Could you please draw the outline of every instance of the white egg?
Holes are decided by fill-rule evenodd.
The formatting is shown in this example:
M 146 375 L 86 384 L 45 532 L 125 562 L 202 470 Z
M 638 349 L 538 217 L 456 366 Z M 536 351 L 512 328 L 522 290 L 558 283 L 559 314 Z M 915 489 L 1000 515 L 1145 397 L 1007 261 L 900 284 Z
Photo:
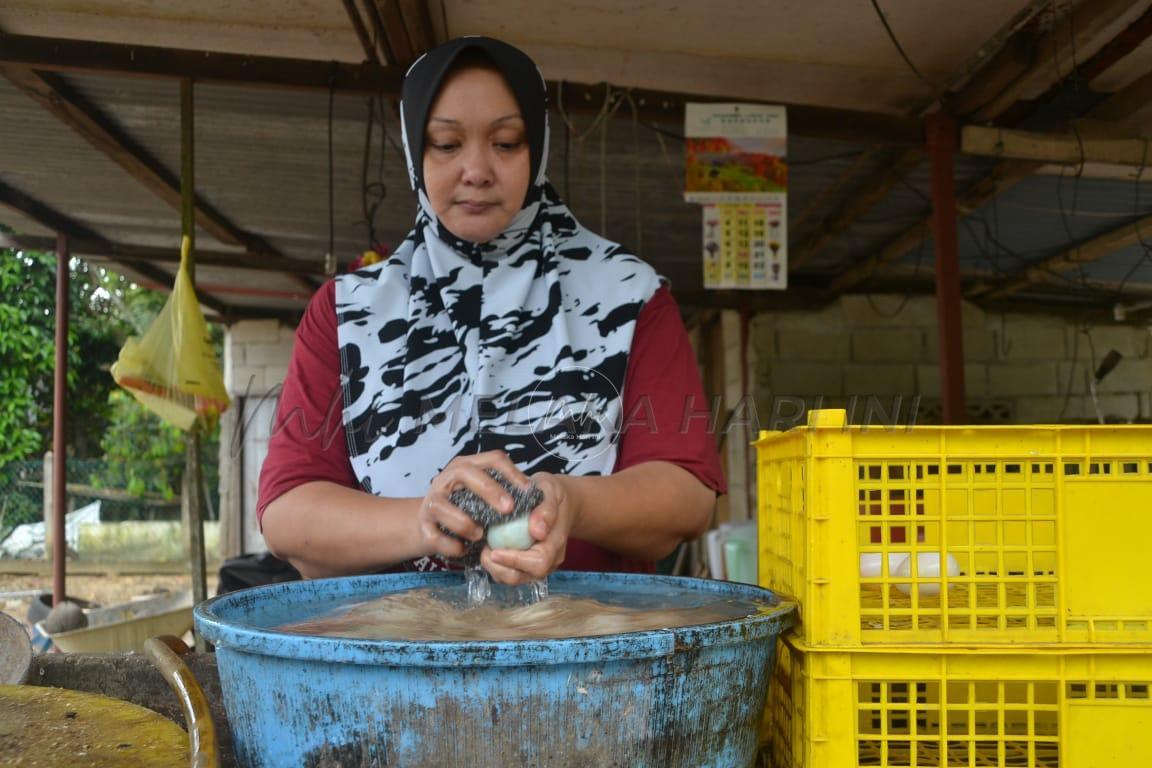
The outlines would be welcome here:
M 525 515 L 520 518 L 509 522 L 491 525 L 487 530 L 487 541 L 490 547 L 523 550 L 530 548 L 535 542 L 529 531 L 529 521 L 530 515 Z
M 939 595 L 941 587 L 940 581 L 933 581 L 941 576 L 940 557 L 938 553 L 932 552 L 923 552 L 916 555 L 916 573 L 918 593 L 922 596 L 932 596 Z M 907 577 L 912 576 L 912 559 L 909 555 L 896 567 L 892 575 L 898 577 Z M 953 577 L 960 575 L 959 564 L 952 555 L 948 553 L 946 557 L 945 566 L 948 576 Z M 895 588 L 905 594 L 910 594 L 912 588 L 909 582 L 898 582 L 894 584 Z
M 882 553 L 865 552 L 860 554 L 860 576 L 866 578 L 874 578 L 882 576 Z M 887 552 L 889 575 L 893 575 L 899 564 L 908 558 L 908 552 Z

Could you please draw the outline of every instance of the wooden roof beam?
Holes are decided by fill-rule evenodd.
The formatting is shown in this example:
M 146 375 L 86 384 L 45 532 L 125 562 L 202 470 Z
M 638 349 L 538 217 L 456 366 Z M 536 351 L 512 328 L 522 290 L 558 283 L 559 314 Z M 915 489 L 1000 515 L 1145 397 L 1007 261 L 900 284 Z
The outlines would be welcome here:
M 998 116 L 1014 104 L 1018 91 L 1041 74 L 1055 83 L 1061 79 L 1052 64 L 1052 55 L 1067 45 L 1084 45 L 1102 29 L 1131 11 L 1131 0 L 1084 0 L 1075 10 L 1074 40 L 1062 29 L 1056 28 L 1040 34 L 1035 23 L 1025 24 L 1008 39 L 1001 50 L 1011 52 L 1011 56 L 996 55 L 963 86 L 950 96 L 951 108 L 963 118 L 966 112 L 975 109 L 978 119 L 987 120 Z M 871 182 L 859 192 L 846 198 L 814 231 L 800 238 L 789 271 L 809 261 L 871 209 L 923 159 L 923 150 L 909 148 L 893 158 L 886 156 L 878 166 L 879 182 Z M 1148 36 L 1149 29 L 1144 35 L 1120 33 L 1124 43 L 1110 46 L 1079 66 L 1077 72 L 1100 66 L 1100 60 L 1107 58 L 1112 64 L 1125 46 L 1129 52 Z M 1021 65 L 1017 54 L 1021 51 L 1047 52 L 1046 69 L 1040 68 L 1034 54 L 1026 67 Z M 910 242 L 918 242 L 921 224 L 915 226 L 917 234 Z M 999 94 L 987 101 L 989 92 Z M 1006 86 L 1001 83 L 1007 79 L 1011 83 Z M 1011 99 L 1005 99 L 1005 94 L 1013 94 Z
M 428 0 L 396 0 L 414 53 L 414 60 L 437 44 L 429 7 Z
M 1085 163 L 1101 163 L 1119 165 L 1146 166 L 1152 158 L 1148 138 L 1104 138 L 1092 135 L 1043 133 L 976 126 L 966 126 L 961 131 L 961 152 L 972 155 L 1070 165 Z
M 102 113 L 59 76 L 49 73 L 40 73 L 23 66 L 0 65 L 0 72 L 22 92 L 74 131 L 175 210 L 181 209 L 179 178 Z M 248 251 L 272 255 L 280 255 L 276 249 L 260 237 L 244 231 L 212 206 L 198 199 L 195 212 L 196 224 L 222 243 L 242 246 Z M 299 276 L 299 284 L 313 291 L 317 286 L 311 281 Z
M 1152 214 L 1129 222 L 1067 249 L 1058 254 L 1035 263 L 1014 274 L 994 283 L 979 284 L 966 291 L 966 297 L 989 301 L 1000 300 L 1043 280 L 1053 273 L 1066 272 L 1084 264 L 1096 261 L 1119 249 L 1134 245 L 1145 239 L 1152 239 Z
M 834 295 L 847 291 L 861 283 L 880 269 L 896 261 L 922 241 L 930 220 L 929 214 L 919 222 L 909 227 L 884 246 L 879 253 L 859 263 L 841 274 L 829 288 Z M 988 176 L 978 182 L 956 202 L 961 215 L 977 210 L 992 199 L 1034 173 L 1046 163 L 1026 160 L 1004 160 L 997 163 Z M 1152 72 L 1118 91 L 1089 111 L 1087 117 L 1112 122 L 1123 121 L 1152 101 Z
M 323 264 L 284 257 L 274 257 L 262 254 L 196 250 L 195 257 L 198 265 L 233 268 L 278 273 L 287 275 L 324 277 Z M 97 237 L 70 238 L 70 248 L 73 254 L 94 257 L 109 258 L 127 264 L 144 263 L 178 264 L 180 260 L 179 249 L 174 246 L 170 248 L 116 243 Z M 28 250 L 50 251 L 54 249 L 54 237 L 0 234 L 0 247 L 17 248 Z
M 88 241 L 109 246 L 108 241 L 88 227 L 42 202 L 0 181 L 0 204 L 13 210 L 47 228 L 78 241 Z M 139 264 L 129 267 L 119 262 L 115 262 L 123 268 L 129 268 L 148 279 L 170 288 L 173 276 L 161 269 L 147 264 Z M 209 295 L 198 295 L 199 302 L 221 314 L 229 313 L 230 308 L 225 303 Z M 54 251 L 56 246 L 54 238 L 43 238 L 51 241 L 51 247 L 42 250 Z
M 0 64 L 28 65 L 38 70 L 90 72 L 121 76 L 172 79 L 190 77 L 199 82 L 237 85 L 373 93 L 393 100 L 399 97 L 404 67 L 251 56 L 4 34 L 0 32 Z M 789 131 L 792 135 L 854 142 L 921 147 L 925 138 L 920 118 L 798 104 L 783 104 L 788 109 Z M 638 107 L 641 120 L 682 124 L 684 102 L 748 101 L 737 97 L 623 88 L 601 84 L 558 83 L 548 82 L 549 104 L 556 105 L 562 92 L 565 110 L 572 113 L 598 113 L 603 105 L 605 88 L 611 88 L 620 99 L 627 92 Z
M 395 0 L 372 0 L 371 4 L 374 8 L 382 24 L 391 54 L 388 63 L 402 66 L 406 68 L 415 60 L 416 56 L 406 28 L 400 7 Z
M 236 54 L 0 33 L 0 63 L 23 65 L 41 71 L 80 71 L 118 75 L 168 79 L 193 78 L 196 82 L 293 89 L 351 91 L 398 96 L 404 72 L 402 67 Z
M 1069 76 L 1088 80 L 1099 74 L 1140 45 L 1148 37 L 1147 20 L 1152 10 L 1146 9 L 1142 17 L 1129 25 L 1107 44 L 1088 59 L 1088 67 L 1076 62 L 1076 53 L 1111 25 L 1127 16 L 1138 3 L 1131 0 L 1082 0 L 1070 9 L 1071 18 L 1058 20 L 1047 33 L 1037 36 L 1029 51 L 1028 64 L 1011 83 L 990 100 L 978 106 L 960 104 L 975 107 L 969 110 L 957 110 L 972 122 L 993 120 L 1009 112 L 1024 92 L 1038 81 L 1058 85 Z M 1065 71 L 1057 71 L 1062 64 Z
M 381 60 L 372 36 L 367 27 L 355 0 L 342 0 L 344 7 L 362 48 L 365 54 L 365 62 L 380 64 Z

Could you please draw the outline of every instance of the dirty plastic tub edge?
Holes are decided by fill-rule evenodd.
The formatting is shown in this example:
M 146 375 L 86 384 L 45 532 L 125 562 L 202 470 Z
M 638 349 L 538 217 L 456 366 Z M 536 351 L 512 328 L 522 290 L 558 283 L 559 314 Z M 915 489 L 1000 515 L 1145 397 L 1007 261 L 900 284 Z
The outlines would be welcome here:
M 332 600 L 363 599 L 412 588 L 460 583 L 460 574 L 405 574 L 331 579 L 259 587 L 214 598 L 195 608 L 197 630 L 217 646 L 218 666 L 239 762 L 244 767 L 374 765 L 392 768 L 468 765 L 478 768 L 523 765 L 538 768 L 614 765 L 629 768 L 736 768 L 752 764 L 778 634 L 792 624 L 793 605 L 783 601 L 767 614 L 696 626 L 604 636 L 533 641 L 405 642 L 300 636 L 263 629 L 320 609 Z M 763 600 L 773 593 L 749 585 L 693 579 L 623 574 L 559 573 L 549 580 L 556 592 L 567 582 L 620 587 L 660 584 L 699 595 Z

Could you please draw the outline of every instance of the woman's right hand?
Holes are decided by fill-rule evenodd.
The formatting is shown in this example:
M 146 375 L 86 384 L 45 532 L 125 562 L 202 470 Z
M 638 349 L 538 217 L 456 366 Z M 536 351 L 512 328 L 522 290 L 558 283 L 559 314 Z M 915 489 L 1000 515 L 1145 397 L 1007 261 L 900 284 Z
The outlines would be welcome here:
M 468 488 L 499 512 L 506 513 L 513 509 L 513 498 L 488 474 L 487 469 L 496 470 L 511 482 L 527 488 L 531 481 L 518 469 L 505 452 L 496 450 L 472 455 L 456 457 L 433 479 L 417 513 L 417 520 L 423 554 L 457 559 L 465 554 L 467 548 L 463 542 L 446 534 L 440 527 L 470 541 L 476 541 L 483 537 L 484 529 L 449 500 L 450 493 L 460 488 Z

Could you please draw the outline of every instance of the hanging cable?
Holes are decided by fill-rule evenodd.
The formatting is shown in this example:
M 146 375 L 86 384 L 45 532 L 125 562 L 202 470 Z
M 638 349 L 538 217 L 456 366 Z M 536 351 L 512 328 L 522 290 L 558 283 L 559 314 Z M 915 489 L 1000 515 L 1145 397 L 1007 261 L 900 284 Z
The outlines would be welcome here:
M 943 101 L 943 90 L 923 74 L 912 61 L 899 41 L 888 21 L 877 0 L 871 0 L 872 5 L 889 38 L 904 61 L 913 73 L 931 90 L 937 101 Z
M 328 180 L 328 249 L 324 263 L 325 274 L 330 277 L 336 274 L 336 261 L 334 249 L 335 225 L 334 196 L 334 154 L 333 131 L 335 86 L 331 79 L 328 97 L 327 126 Z

